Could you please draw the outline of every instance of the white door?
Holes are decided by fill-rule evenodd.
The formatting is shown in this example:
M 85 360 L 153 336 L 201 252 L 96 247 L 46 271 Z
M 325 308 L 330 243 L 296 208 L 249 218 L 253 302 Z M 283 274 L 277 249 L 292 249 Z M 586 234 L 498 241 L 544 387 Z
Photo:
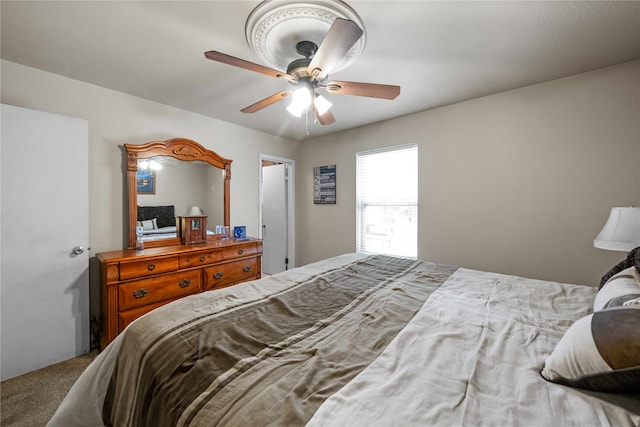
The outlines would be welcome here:
M 86 353 L 90 346 L 89 294 L 88 277 L 88 253 L 80 248 L 88 245 L 88 123 L 84 120 L 2 104 L 0 149 L 1 165 L 1 245 L 0 280 L 1 302 L 0 323 L 1 379 L 3 380 Z
M 263 199 L 262 210 L 262 228 L 263 248 L 262 271 L 267 274 L 274 274 L 283 271 L 288 268 L 288 199 L 287 164 L 281 164 L 261 167 L 263 179 L 262 184 Z

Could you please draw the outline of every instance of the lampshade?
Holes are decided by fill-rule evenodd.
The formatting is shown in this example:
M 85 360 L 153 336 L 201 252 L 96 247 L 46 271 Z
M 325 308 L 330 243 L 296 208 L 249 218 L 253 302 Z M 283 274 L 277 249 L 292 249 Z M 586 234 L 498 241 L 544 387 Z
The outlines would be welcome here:
M 190 211 L 189 216 L 199 216 L 203 215 L 203 212 L 201 208 L 197 206 L 193 206 Z
M 314 100 L 314 104 L 319 115 L 321 116 L 331 108 L 332 104 L 332 103 L 327 100 L 327 99 L 320 95 L 317 95 Z
M 640 245 L 640 207 L 616 207 L 612 208 L 608 219 L 604 227 L 594 240 L 594 246 L 597 248 L 619 251 L 629 251 Z
M 310 90 L 306 87 L 302 87 L 296 90 L 295 90 L 292 96 L 292 101 L 287 109 L 293 116 L 300 117 L 302 113 L 311 103 L 312 98 Z
M 296 117 L 301 117 L 302 113 L 308 108 L 312 101 L 312 91 L 305 87 L 297 89 L 293 94 L 291 103 L 287 108 L 288 112 Z M 314 94 L 313 102 L 317 111 L 320 116 L 327 112 L 332 107 L 332 103 L 322 96 Z

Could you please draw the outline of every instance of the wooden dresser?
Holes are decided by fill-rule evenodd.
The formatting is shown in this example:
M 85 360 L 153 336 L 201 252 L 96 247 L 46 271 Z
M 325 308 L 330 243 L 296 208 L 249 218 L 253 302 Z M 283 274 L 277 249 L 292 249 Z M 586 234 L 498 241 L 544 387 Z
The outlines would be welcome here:
M 241 241 L 230 239 L 213 241 L 198 244 L 166 246 L 141 250 L 124 250 L 100 253 L 96 255 L 101 264 L 101 330 L 100 343 L 102 349 L 108 344 L 131 322 L 142 315 L 158 307 L 191 294 L 218 289 L 261 277 L 262 240 L 252 239 Z

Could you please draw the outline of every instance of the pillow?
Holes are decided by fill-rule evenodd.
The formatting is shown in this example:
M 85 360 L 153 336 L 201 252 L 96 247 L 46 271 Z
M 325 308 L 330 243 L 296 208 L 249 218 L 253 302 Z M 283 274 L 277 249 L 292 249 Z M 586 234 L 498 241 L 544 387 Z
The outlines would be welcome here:
M 595 391 L 636 393 L 640 391 L 640 304 L 631 304 L 627 306 L 613 308 L 593 313 L 578 320 L 568 329 L 546 361 L 541 373 L 544 379 L 552 382 Z
M 621 304 L 628 300 L 640 297 L 640 275 L 634 266 L 632 266 L 618 273 L 610 278 L 600 289 L 594 298 L 593 310 L 596 311 Z M 614 299 L 617 301 L 612 301 Z
M 640 293 L 636 294 L 630 294 L 624 295 L 610 299 L 604 307 L 605 309 L 622 306 L 626 307 L 632 305 L 640 304 Z
M 635 266 L 637 272 L 640 272 L 640 246 L 630 251 L 625 260 L 622 261 L 608 271 L 601 279 L 599 288 L 602 288 L 607 281 L 613 276 L 621 271 L 630 267 Z
M 137 221 L 138 226 L 142 227 L 144 231 L 150 230 L 154 230 L 158 229 L 157 222 L 157 220 L 158 219 L 154 218 L 150 220 Z

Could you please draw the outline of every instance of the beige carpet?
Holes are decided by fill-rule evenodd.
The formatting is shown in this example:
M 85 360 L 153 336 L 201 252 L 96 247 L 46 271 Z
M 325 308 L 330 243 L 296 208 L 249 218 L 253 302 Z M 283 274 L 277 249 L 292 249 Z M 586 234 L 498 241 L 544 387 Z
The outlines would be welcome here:
M 5 427 L 13 426 L 18 427 L 36 427 L 45 426 L 77 378 L 97 355 L 97 350 L 87 354 L 1 382 L 0 387 L 1 413 L 0 426 Z

